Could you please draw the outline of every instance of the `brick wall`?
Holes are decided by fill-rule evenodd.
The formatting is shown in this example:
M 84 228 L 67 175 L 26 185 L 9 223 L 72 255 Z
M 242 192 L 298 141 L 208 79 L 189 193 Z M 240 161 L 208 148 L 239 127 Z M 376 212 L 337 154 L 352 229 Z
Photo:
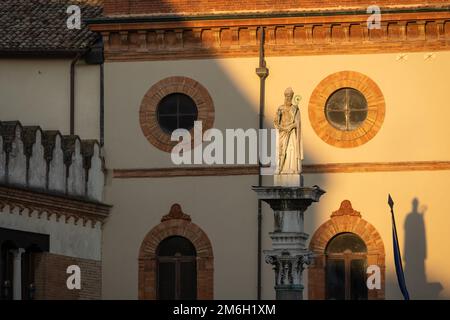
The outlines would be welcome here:
M 35 280 L 36 292 L 35 296 L 37 300 L 60 300 L 101 299 L 101 261 L 97 261 L 70 257 L 48 253 L 38 253 L 35 257 Z M 71 290 L 67 289 L 66 280 L 71 275 L 66 273 L 67 267 L 71 265 L 79 265 L 81 272 L 81 290 Z
M 245 0 L 236 0 L 232 1 L 226 0 L 201 0 L 197 1 L 187 0 L 104 0 L 104 11 L 106 15 L 131 14 L 170 13 L 205 13 L 239 11 L 259 11 L 272 10 L 274 11 L 300 9 L 327 8 L 337 7 L 338 4 L 340 8 L 351 7 L 362 7 L 366 8 L 374 3 L 370 1 L 358 0 L 340 0 L 339 2 L 327 0 L 278 0 L 274 1 L 260 0 L 255 0 L 251 1 Z M 446 4 L 448 0 L 430 0 L 426 1 L 414 0 L 377 0 L 376 4 L 380 7 L 390 5 L 417 5 Z

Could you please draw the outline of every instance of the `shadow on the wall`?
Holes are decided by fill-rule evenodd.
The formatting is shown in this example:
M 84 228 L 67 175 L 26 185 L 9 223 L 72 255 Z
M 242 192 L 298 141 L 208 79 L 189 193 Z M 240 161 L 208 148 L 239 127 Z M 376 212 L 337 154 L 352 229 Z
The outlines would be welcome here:
M 419 200 L 415 197 L 412 201 L 412 211 L 407 216 L 405 220 L 405 245 L 404 250 L 405 272 L 407 286 L 411 299 L 437 299 L 443 288 L 440 282 L 435 282 L 431 283 L 427 282 L 425 263 L 427 256 L 426 229 L 425 228 L 425 213 L 427 210 L 427 206 L 423 205 L 419 207 Z
M 204 178 L 200 177 L 195 181 L 207 188 L 192 186 L 190 178 L 177 182 L 177 188 L 182 188 L 184 195 L 173 194 L 172 187 L 161 197 L 154 200 L 165 203 L 165 208 L 178 201 L 184 206 L 182 199 L 187 198 L 192 206 L 199 207 L 205 212 L 192 213 L 192 221 L 202 227 L 215 226 L 216 230 L 214 235 L 210 234 L 217 268 L 214 275 L 214 297 L 220 299 L 257 299 L 258 274 L 257 267 L 261 265 L 261 298 L 266 299 L 275 299 L 274 280 L 274 273 L 271 265 L 265 263 L 265 256 L 263 252 L 258 262 L 257 238 L 258 204 L 256 193 L 252 191 L 251 187 L 258 184 L 258 178 L 255 174 L 250 182 L 248 178 L 218 177 L 222 180 L 235 179 L 234 184 L 245 183 L 248 193 L 242 192 L 238 198 L 235 192 L 230 192 L 228 184 L 208 177 Z M 229 129 L 246 129 L 259 127 L 259 103 L 255 106 L 250 93 L 245 91 L 236 77 L 230 77 L 230 71 L 222 61 L 214 59 L 186 60 L 182 67 L 176 63 L 163 64 L 155 67 L 154 74 L 161 74 L 161 79 L 150 77 L 148 81 L 148 88 L 168 76 L 178 76 L 189 77 L 205 86 L 211 94 L 216 109 L 214 127 L 222 130 Z M 104 233 L 104 246 L 108 260 L 104 264 L 108 268 L 106 283 L 102 291 L 109 291 L 120 286 L 131 288 L 126 282 L 128 278 L 118 277 L 114 279 L 110 276 L 119 270 L 112 264 L 120 265 L 119 255 L 115 247 L 120 236 L 114 232 L 129 232 L 124 228 L 109 224 Z M 277 105 L 269 105 L 268 94 L 273 92 L 270 82 L 272 78 L 278 79 L 283 75 L 277 75 L 270 62 L 266 61 L 269 72 L 266 85 L 264 127 L 273 129 L 273 119 L 276 114 L 277 107 L 283 103 L 285 88 L 292 86 L 296 92 L 305 95 L 302 85 L 306 86 L 309 79 L 305 78 L 300 82 L 293 77 L 283 77 L 282 89 L 279 93 Z M 118 155 L 110 144 L 116 137 L 120 143 L 133 145 L 137 136 L 120 134 L 124 130 L 118 130 L 123 121 L 114 115 L 114 110 L 110 108 L 106 112 L 115 122 L 106 120 L 105 129 L 105 146 L 113 157 Z M 269 232 L 273 232 L 274 215 L 268 204 L 262 204 L 261 250 L 266 250 L 272 247 Z M 207 213 L 212 209 L 206 206 L 204 190 L 216 190 L 210 193 L 210 201 L 219 204 L 233 203 L 235 209 L 235 216 L 221 215 L 213 217 Z M 113 86 L 133 82 L 134 71 L 140 74 L 143 64 L 138 63 L 124 65 L 122 78 L 113 82 Z M 324 188 L 326 177 L 322 175 L 305 176 L 305 186 L 317 185 Z M 307 231 L 309 225 L 313 225 L 319 211 L 318 206 L 313 204 L 305 216 Z M 161 5 L 162 10 L 177 13 L 180 9 L 175 5 L 176 1 L 152 0 Z M 245 256 L 247 260 L 244 267 L 234 264 L 219 267 L 220 261 L 231 261 L 235 255 Z M 253 71 L 259 66 L 258 55 L 246 57 L 245 65 Z M 106 298 L 121 298 L 136 295 L 130 288 L 127 294 L 106 292 Z M 308 125 L 308 107 L 307 103 L 300 103 L 303 125 Z M 305 145 L 306 164 L 317 163 L 319 159 L 314 159 L 314 153 Z M 141 196 L 149 202 L 148 192 L 141 188 L 142 193 L 129 194 L 139 203 Z M 243 281 L 238 290 L 228 282 L 230 276 Z M 136 12 L 141 2 L 130 0 L 128 12 Z M 263 176 L 263 185 L 269 186 L 273 185 L 273 176 Z M 225 247 L 219 243 L 218 239 L 226 239 L 231 233 L 234 238 Z M 177 28 L 191 30 L 192 25 L 179 20 Z M 260 79 L 255 71 L 252 78 L 256 89 L 260 86 Z M 165 158 L 161 157 L 161 166 L 171 167 L 170 157 Z M 250 202 L 254 205 L 253 210 L 249 212 L 240 207 Z M 145 217 L 139 216 L 139 224 L 148 223 Z M 258 30 L 256 42 L 260 43 L 262 33 Z M 213 49 L 211 57 L 221 57 Z M 132 205 L 133 201 L 113 199 L 118 202 L 123 201 Z M 208 69 L 207 84 L 204 74 L 206 67 Z M 118 93 L 109 94 L 109 99 L 116 97 Z M 234 148 L 234 158 L 237 158 L 237 148 Z M 249 147 L 244 158 L 249 159 Z M 147 232 L 154 226 L 149 224 Z M 118 216 L 118 212 L 112 214 Z

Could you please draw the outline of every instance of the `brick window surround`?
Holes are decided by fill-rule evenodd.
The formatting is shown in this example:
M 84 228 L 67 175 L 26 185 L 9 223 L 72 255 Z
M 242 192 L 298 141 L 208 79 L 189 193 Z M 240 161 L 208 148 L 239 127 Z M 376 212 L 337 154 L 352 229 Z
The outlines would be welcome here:
M 351 71 L 342 71 L 330 75 L 321 81 L 314 90 L 310 98 L 308 112 L 311 124 L 316 134 L 325 142 L 333 146 L 343 148 L 352 148 L 366 143 L 374 137 L 380 129 L 384 120 L 385 114 L 385 101 L 382 92 L 376 83 L 371 79 L 362 73 Z M 367 117 L 359 127 L 354 130 L 348 131 L 340 130 L 332 126 L 326 118 L 325 111 L 326 102 L 333 93 L 342 88 L 352 88 L 361 92 L 367 100 L 368 110 Z
M 157 107 L 162 98 L 173 93 L 182 93 L 188 95 L 196 104 L 198 111 L 197 121 L 202 121 L 203 131 L 213 127 L 215 111 L 213 101 L 206 88 L 196 81 L 190 78 L 181 76 L 173 76 L 161 80 L 152 86 L 146 93 L 141 103 L 139 116 L 141 129 L 144 135 L 151 144 L 162 151 L 170 152 L 174 146 L 179 143 L 176 141 L 171 141 L 171 135 L 163 130 L 160 126 L 157 119 Z M 193 127 L 190 131 L 193 141 Z
M 156 250 L 161 241 L 172 236 L 179 236 L 184 237 L 192 242 L 196 250 L 197 256 L 197 299 L 202 300 L 209 300 L 213 299 L 213 284 L 214 262 L 212 246 L 207 234 L 198 226 L 191 222 L 190 216 L 184 213 L 179 204 L 173 204 L 169 213 L 161 218 L 161 223 L 154 227 L 145 237 L 141 245 L 139 254 L 138 287 L 138 299 L 144 299 L 155 300 L 157 296 L 157 277 Z
M 313 252 L 314 256 L 313 262 L 308 269 L 308 298 L 311 300 L 323 300 L 326 296 L 325 270 L 326 264 L 326 258 L 325 251 L 327 245 L 332 238 L 341 233 L 350 232 L 359 236 L 365 243 L 367 247 L 367 265 L 379 265 L 381 272 L 381 289 L 368 290 L 368 300 L 377 300 L 385 298 L 385 254 L 384 245 L 381 237 L 377 230 L 368 222 L 362 218 L 360 213 L 352 208 L 352 203 L 348 200 L 343 200 L 338 210 L 333 212 L 330 219 L 321 225 L 316 231 L 312 237 L 310 242 L 309 249 Z

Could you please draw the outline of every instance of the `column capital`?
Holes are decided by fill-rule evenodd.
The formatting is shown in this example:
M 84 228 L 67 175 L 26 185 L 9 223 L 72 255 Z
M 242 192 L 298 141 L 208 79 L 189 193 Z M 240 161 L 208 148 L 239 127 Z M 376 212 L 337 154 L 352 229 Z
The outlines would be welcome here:
M 292 255 L 288 252 L 282 252 L 279 254 L 271 252 L 273 254 L 267 254 L 265 259 L 266 263 L 271 264 L 275 273 L 275 279 L 276 287 L 280 288 L 284 286 L 288 286 L 289 287 L 293 286 L 300 287 L 302 284 L 302 274 L 306 267 L 306 265 L 310 264 L 312 260 L 312 252 L 306 252 L 303 254 L 294 254 Z
M 21 256 L 26 250 L 23 248 L 19 248 L 15 249 L 11 249 L 10 252 L 13 253 L 15 259 L 16 258 L 21 258 Z

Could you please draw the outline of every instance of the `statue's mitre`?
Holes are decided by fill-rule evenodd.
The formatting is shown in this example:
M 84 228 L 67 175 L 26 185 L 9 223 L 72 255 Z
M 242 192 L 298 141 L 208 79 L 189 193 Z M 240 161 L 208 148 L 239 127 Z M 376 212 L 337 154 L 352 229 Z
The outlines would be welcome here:
M 294 94 L 294 92 L 292 88 L 290 87 L 289 87 L 285 90 L 284 95 L 287 96 L 293 96 Z

